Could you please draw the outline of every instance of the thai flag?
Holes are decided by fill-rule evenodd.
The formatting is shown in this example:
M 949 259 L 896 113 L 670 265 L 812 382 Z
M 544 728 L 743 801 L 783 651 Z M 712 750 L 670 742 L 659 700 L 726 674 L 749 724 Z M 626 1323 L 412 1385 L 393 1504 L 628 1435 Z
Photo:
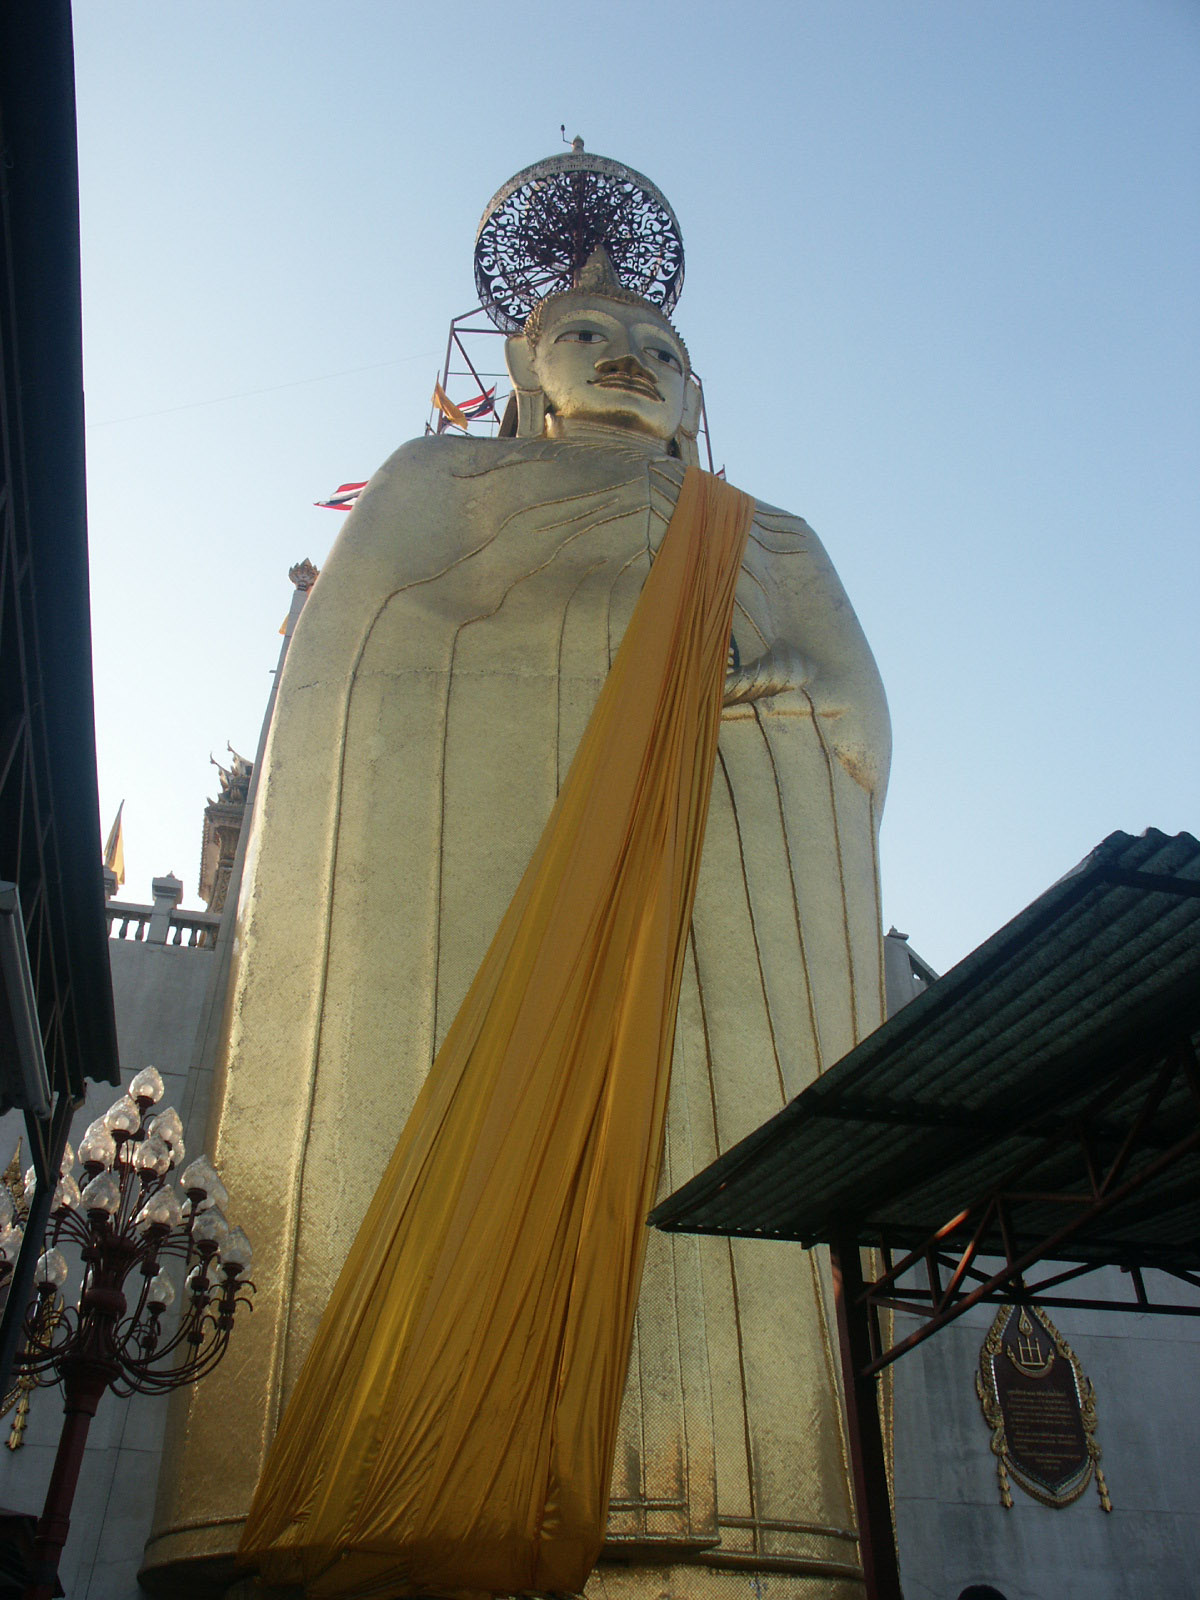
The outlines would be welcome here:
M 328 500 L 313 503 L 321 508 L 349 511 L 354 505 L 361 492 L 366 486 L 366 481 L 342 484 Z
M 489 389 L 469 400 L 457 403 L 459 411 L 469 420 L 474 420 L 494 412 L 495 385 Z

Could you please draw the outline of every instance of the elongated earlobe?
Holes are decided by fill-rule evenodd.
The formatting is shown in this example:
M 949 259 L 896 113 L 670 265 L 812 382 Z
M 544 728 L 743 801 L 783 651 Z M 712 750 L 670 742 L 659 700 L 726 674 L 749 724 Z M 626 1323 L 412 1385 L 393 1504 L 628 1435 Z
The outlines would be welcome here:
M 702 389 L 697 379 L 689 376 L 686 384 L 683 414 L 679 428 L 672 441 L 677 455 L 688 466 L 699 465 L 698 435 L 703 405 Z
M 545 432 L 546 402 L 533 363 L 531 346 L 523 335 L 512 335 L 505 340 L 506 363 L 517 399 L 517 417 L 516 436 L 520 438 L 541 437 Z

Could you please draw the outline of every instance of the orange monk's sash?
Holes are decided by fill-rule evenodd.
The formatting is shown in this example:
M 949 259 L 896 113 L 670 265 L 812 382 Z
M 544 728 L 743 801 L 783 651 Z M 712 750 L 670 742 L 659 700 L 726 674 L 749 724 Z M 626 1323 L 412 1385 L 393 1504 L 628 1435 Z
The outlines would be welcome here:
M 272 1584 L 303 1584 L 311 1597 L 580 1591 L 604 1540 L 610 1473 L 663 1131 L 678 994 L 713 774 L 734 592 L 754 502 L 698 469 L 688 470 L 667 532 L 538 847 L 430 1072 L 341 1273 L 266 1464 L 239 1551 Z

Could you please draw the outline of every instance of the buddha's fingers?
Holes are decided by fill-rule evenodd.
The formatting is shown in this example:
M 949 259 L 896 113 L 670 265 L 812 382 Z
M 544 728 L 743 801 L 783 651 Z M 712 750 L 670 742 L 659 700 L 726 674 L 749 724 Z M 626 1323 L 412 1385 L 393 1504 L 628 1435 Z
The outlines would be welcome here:
M 723 702 L 725 706 L 758 700 L 803 687 L 810 675 L 808 664 L 798 650 L 786 643 L 775 643 L 767 652 L 726 675 Z

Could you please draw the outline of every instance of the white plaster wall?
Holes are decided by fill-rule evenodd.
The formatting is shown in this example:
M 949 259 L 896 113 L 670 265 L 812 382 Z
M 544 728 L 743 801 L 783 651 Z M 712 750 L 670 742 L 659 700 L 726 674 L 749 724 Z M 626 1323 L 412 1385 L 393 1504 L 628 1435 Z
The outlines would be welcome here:
M 1050 1308 L 1049 1314 L 1074 1351 L 1096 1390 L 1099 1440 L 1113 1511 L 1104 1513 L 1093 1485 L 1066 1509 L 1045 1508 L 1013 1484 L 1013 1509 L 1002 1508 L 990 1436 L 974 1388 L 979 1352 L 997 1309 L 979 1306 L 899 1360 L 895 1368 L 895 1447 L 899 1552 L 904 1600 L 954 1600 L 968 1583 L 991 1583 L 1011 1600 L 1184 1600 L 1200 1594 L 1200 1497 L 1195 1486 L 1200 1444 L 1200 1319 Z M 1082 1280 L 1075 1292 L 1132 1298 L 1120 1273 L 1114 1270 Z M 1146 1283 L 1152 1298 L 1200 1300 L 1183 1285 L 1150 1272 Z M 897 1315 L 897 1338 L 917 1327 L 916 1318 Z

